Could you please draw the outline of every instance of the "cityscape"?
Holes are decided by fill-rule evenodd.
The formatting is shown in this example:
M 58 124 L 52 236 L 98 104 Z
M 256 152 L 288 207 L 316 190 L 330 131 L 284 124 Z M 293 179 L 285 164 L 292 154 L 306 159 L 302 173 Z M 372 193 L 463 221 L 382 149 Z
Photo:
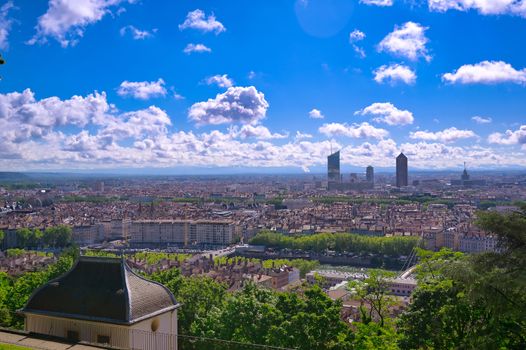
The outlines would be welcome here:
M 431 0 L 422 2 L 389 0 L 315 0 L 154 2 L 149 0 L 49 0 L 36 3 L 26 0 L 6 0 L 0 6 L 0 350 L 55 349 L 183 350 L 234 349 L 303 350 L 526 349 L 526 195 L 525 48 L 517 43 L 526 33 L 526 2 L 513 0 Z

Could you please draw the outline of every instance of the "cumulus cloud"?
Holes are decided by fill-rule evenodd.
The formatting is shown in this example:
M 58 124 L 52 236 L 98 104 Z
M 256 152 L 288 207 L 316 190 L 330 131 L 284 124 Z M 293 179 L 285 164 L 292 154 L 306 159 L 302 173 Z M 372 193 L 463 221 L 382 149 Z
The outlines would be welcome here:
M 410 133 L 410 139 L 419 139 L 427 141 L 438 141 L 447 143 L 456 141 L 461 139 L 474 138 L 478 136 L 471 130 L 463 130 L 453 127 L 442 130 L 436 132 L 424 131 L 418 131 Z
M 149 81 L 135 82 L 123 81 L 117 90 L 118 95 L 125 97 L 130 96 L 135 98 L 144 100 L 155 97 L 165 96 L 167 92 L 166 88 L 164 87 L 165 83 L 163 79 L 160 78 L 156 81 L 147 82 Z
M 249 125 L 244 125 L 240 128 L 234 127 L 229 130 L 234 137 L 238 137 L 242 139 L 252 138 L 268 140 L 269 139 L 283 139 L 288 137 L 288 133 L 282 133 L 284 134 L 276 133 L 272 133 L 267 127 L 260 125 L 253 126 L 248 124 Z
M 129 26 L 122 27 L 119 32 L 121 36 L 125 36 L 128 33 L 130 33 L 133 39 L 136 40 L 142 40 L 148 38 L 153 37 L 153 33 L 154 33 L 158 30 L 154 29 L 151 32 L 146 30 L 141 30 L 137 28 L 132 25 L 127 25 Z
M 129 2 L 133 4 L 134 0 L 49 0 L 48 8 L 45 14 L 39 17 L 36 29 L 36 34 L 26 43 L 33 44 L 40 42 L 45 42 L 48 37 L 52 37 L 60 43 L 62 47 L 74 46 L 84 34 L 85 28 L 89 25 L 100 21 L 114 7 L 124 2 Z
M 299 141 L 305 139 L 309 139 L 313 137 L 313 135 L 308 133 L 304 133 L 299 131 L 296 131 L 295 137 L 295 141 Z
M 309 113 L 309 117 L 313 119 L 324 119 L 325 117 L 320 110 L 313 108 Z
M 514 68 L 508 63 L 501 61 L 483 61 L 476 64 L 467 64 L 462 66 L 452 73 L 447 73 L 442 76 L 443 80 L 449 83 L 456 84 L 494 84 L 505 83 L 526 84 L 526 69 L 518 70 Z
M 416 61 L 421 57 L 428 61 L 432 60 L 426 47 L 429 40 L 425 35 L 425 31 L 429 28 L 421 25 L 421 24 L 409 21 L 401 26 L 395 26 L 394 31 L 390 33 L 379 43 L 377 48 L 379 52 L 388 52 L 394 55 L 406 58 L 412 61 Z
M 199 133 L 194 131 L 172 130 L 172 123 L 167 113 L 156 106 L 123 112 L 106 100 L 106 93 L 96 93 L 64 99 L 52 96 L 38 100 L 30 89 L 24 91 L 0 94 L 0 167 L 16 170 L 41 169 L 80 169 L 132 167 L 171 167 L 182 166 L 205 167 L 296 167 L 306 170 L 311 166 L 326 166 L 326 157 L 332 148 L 342 149 L 342 164 L 383 166 L 394 163 L 394 159 L 401 147 L 414 168 L 449 168 L 462 165 L 465 160 L 474 167 L 489 166 L 526 166 L 526 159 L 524 151 L 499 152 L 479 145 L 453 146 L 438 142 L 422 142 L 397 144 L 394 140 L 385 138 L 387 131 L 373 138 L 378 141 L 344 145 L 334 140 L 316 141 L 306 140 L 312 136 L 299 131 L 291 141 L 284 141 L 285 133 L 274 133 L 257 123 L 231 127 L 227 132 L 216 130 Z M 366 131 L 367 122 L 344 130 L 344 134 L 365 138 L 373 132 Z M 499 136 L 508 143 L 523 142 L 519 133 L 526 125 L 517 130 Z M 218 99 L 228 105 L 245 102 Z M 348 131 L 362 127 L 362 131 Z M 80 133 L 78 127 L 84 128 Z
M 366 35 L 361 31 L 357 29 L 354 29 L 349 35 L 349 41 L 352 46 L 354 50 L 361 58 L 365 58 L 366 55 L 364 50 L 356 44 L 356 43 L 365 39 Z
M 386 102 L 382 103 L 374 103 L 369 106 L 355 112 L 354 115 L 370 115 L 375 116 L 374 121 L 377 122 L 385 123 L 389 125 L 403 125 L 412 124 L 414 120 L 413 114 L 409 111 L 405 110 L 401 110 L 395 107 L 392 103 Z
M 222 74 L 224 75 L 216 75 L 206 78 L 206 80 L 205 81 L 207 85 L 216 85 L 223 88 L 228 88 L 233 86 L 234 85 L 234 81 L 230 78 L 229 78 L 227 74 Z
M 210 99 L 205 102 L 199 102 L 192 105 L 188 112 L 189 119 L 199 125 L 214 125 L 227 123 L 258 124 L 261 120 L 265 118 L 269 105 L 265 98 L 263 93 L 258 91 L 253 85 L 248 87 L 231 87 L 225 92 L 217 95 L 214 99 Z
M 387 137 L 389 134 L 387 130 L 375 127 L 366 122 L 359 124 L 355 124 L 349 125 L 345 123 L 330 123 L 324 124 L 317 130 L 321 133 L 329 137 L 338 136 L 343 136 L 353 138 L 370 138 L 381 139 Z
M 487 124 L 492 122 L 492 118 L 490 117 L 473 116 L 471 119 L 478 124 Z
M 526 17 L 526 1 L 522 0 L 428 0 L 428 6 L 431 11 L 444 12 L 450 10 L 456 10 L 463 11 L 474 10 L 484 15 L 503 15 L 501 14 L 516 15 Z
M 209 53 L 213 51 L 208 47 L 203 44 L 199 44 L 189 43 L 183 50 L 184 53 L 188 54 L 195 53 L 193 52 L 202 53 L 207 52 Z
M 7 50 L 9 45 L 8 40 L 9 33 L 11 29 L 13 21 L 9 16 L 10 11 L 15 8 L 13 2 L 14 1 L 8 1 L 0 7 L 0 49 Z
M 393 5 L 393 0 L 360 0 L 360 4 L 361 3 L 368 5 L 371 5 L 383 7 L 388 7 Z
M 388 65 L 383 65 L 378 68 L 374 71 L 374 80 L 378 83 L 384 83 L 386 82 L 394 85 L 399 82 L 401 82 L 410 85 L 414 84 L 416 80 L 416 76 L 415 72 L 405 65 L 395 64 Z
M 216 20 L 216 17 L 212 14 L 207 17 L 205 13 L 201 9 L 196 9 L 196 10 L 189 12 L 185 20 L 179 27 L 180 30 L 189 29 L 194 29 L 199 30 L 203 32 L 213 32 L 217 35 L 226 30 L 226 29 L 222 23 Z
M 493 144 L 508 145 L 523 145 L 523 147 L 526 151 L 526 125 L 521 125 L 518 129 L 514 131 L 509 129 L 504 133 L 500 133 L 498 132 L 490 134 L 488 138 L 488 142 Z

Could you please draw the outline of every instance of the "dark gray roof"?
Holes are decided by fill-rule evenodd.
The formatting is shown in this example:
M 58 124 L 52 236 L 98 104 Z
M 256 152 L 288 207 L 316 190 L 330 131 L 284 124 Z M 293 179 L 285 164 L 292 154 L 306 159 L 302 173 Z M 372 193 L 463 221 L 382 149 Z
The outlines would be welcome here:
M 146 279 L 134 273 L 124 260 L 118 258 L 80 257 L 72 269 L 62 276 L 48 283 L 34 292 L 27 304 L 20 312 L 25 313 L 33 313 L 80 319 L 122 324 L 130 324 L 166 311 L 176 308 L 178 305 L 173 295 L 167 288 L 160 284 Z

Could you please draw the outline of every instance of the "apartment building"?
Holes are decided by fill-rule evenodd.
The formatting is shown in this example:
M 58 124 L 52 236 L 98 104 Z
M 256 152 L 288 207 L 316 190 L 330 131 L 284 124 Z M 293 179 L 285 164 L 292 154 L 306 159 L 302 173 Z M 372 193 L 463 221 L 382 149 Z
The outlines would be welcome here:
M 237 237 L 237 233 L 235 225 L 231 221 L 185 220 L 140 220 L 131 222 L 130 235 L 130 244 L 137 246 L 153 245 L 151 244 L 162 245 L 174 244 L 181 245 L 228 245 L 234 242 Z

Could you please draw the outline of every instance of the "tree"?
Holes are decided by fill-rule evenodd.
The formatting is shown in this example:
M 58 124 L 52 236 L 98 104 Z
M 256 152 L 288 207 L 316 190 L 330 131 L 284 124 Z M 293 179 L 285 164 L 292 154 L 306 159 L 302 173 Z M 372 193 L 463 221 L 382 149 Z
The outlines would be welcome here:
M 413 295 L 413 302 L 400 319 L 399 330 L 402 335 L 400 345 L 403 349 L 426 348 L 442 349 L 461 348 L 502 349 L 526 349 L 526 296 L 524 292 L 526 285 L 526 208 L 522 207 L 520 211 L 509 214 L 500 214 L 493 212 L 479 213 L 478 225 L 485 231 L 498 237 L 500 243 L 498 251 L 469 255 L 465 255 L 446 250 L 436 253 L 420 252 L 421 262 L 417 272 L 419 284 Z
M 45 244 L 51 247 L 65 247 L 71 244 L 72 240 L 72 231 L 70 226 L 60 225 L 55 227 L 49 227 L 44 231 L 43 240 Z
M 19 228 L 21 229 L 17 229 L 16 233 L 17 243 L 18 247 L 24 248 L 28 246 L 32 239 L 33 233 L 30 229 L 26 228 Z
M 389 314 L 389 308 L 395 305 L 395 300 L 389 293 L 389 279 L 395 277 L 395 274 L 387 271 L 373 269 L 369 271 L 369 276 L 363 281 L 357 281 L 348 285 L 357 295 L 360 299 L 361 303 L 360 307 L 360 311 L 363 323 L 367 324 L 378 318 L 380 328 L 384 326 Z

